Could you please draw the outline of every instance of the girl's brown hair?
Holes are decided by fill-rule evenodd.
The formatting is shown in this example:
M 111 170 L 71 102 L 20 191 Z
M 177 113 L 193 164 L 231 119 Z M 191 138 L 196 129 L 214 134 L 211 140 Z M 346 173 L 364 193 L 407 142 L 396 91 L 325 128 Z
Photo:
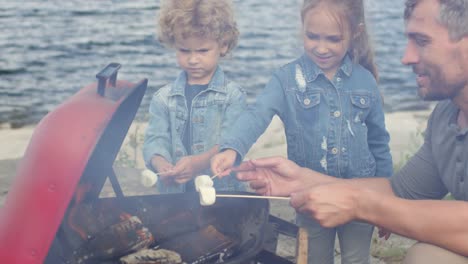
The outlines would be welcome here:
M 322 3 L 335 7 L 338 13 L 343 15 L 341 20 L 348 24 L 343 26 L 349 29 L 351 38 L 350 45 L 348 52 L 354 63 L 358 63 L 371 72 L 376 80 L 378 80 L 378 75 L 377 68 L 374 62 L 374 54 L 370 42 L 367 30 L 365 18 L 364 5 L 363 0 L 304 0 L 301 10 L 301 18 L 303 24 L 305 15 L 308 11 Z

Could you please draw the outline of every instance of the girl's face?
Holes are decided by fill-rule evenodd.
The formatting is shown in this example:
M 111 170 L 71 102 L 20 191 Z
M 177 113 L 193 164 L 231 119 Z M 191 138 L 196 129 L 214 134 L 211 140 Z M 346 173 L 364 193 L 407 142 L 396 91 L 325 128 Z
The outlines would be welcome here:
M 180 67 L 186 72 L 188 83 L 192 85 L 197 84 L 203 85 L 209 83 L 217 67 L 220 56 L 227 52 L 227 45 L 222 46 L 215 40 L 208 38 L 197 37 L 190 37 L 180 40 L 176 40 L 175 44 L 177 61 Z
M 348 26 L 342 22 L 346 22 L 341 19 L 342 23 L 340 23 L 339 12 L 333 10 L 326 4 L 320 3 L 319 5 L 307 11 L 304 16 L 303 27 L 303 37 L 304 49 L 306 53 L 318 66 L 325 74 L 328 79 L 332 79 L 340 66 L 342 61 L 346 54 L 350 45 L 350 31 Z

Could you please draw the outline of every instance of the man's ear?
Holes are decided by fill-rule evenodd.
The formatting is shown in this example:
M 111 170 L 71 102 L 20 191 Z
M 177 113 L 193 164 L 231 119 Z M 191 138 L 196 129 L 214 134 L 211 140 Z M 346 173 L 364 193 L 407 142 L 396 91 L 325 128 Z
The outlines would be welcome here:
M 464 36 L 460 41 L 460 45 L 462 54 L 464 61 L 468 63 L 468 36 Z

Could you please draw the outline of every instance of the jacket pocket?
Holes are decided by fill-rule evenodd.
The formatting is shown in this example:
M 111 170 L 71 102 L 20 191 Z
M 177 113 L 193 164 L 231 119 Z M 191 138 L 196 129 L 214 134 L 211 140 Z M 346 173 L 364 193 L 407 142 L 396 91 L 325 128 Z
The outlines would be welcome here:
M 366 94 L 351 94 L 351 103 L 356 107 L 363 109 L 369 108 L 370 106 L 370 95 Z
M 351 106 L 351 114 L 352 112 L 351 118 L 352 122 L 356 124 L 365 124 L 365 121 L 370 110 L 371 104 L 371 97 L 369 93 L 363 93 L 352 93 L 350 96 Z
M 305 109 L 309 109 L 319 104 L 321 100 L 320 93 L 319 91 L 311 91 L 313 92 L 296 93 L 296 98 L 299 104 L 300 105 Z

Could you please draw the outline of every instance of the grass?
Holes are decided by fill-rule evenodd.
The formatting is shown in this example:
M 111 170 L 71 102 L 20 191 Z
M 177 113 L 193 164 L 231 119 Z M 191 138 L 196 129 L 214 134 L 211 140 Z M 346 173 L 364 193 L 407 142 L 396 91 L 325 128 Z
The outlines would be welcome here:
M 116 166 L 130 168 L 134 168 L 138 167 L 138 162 L 139 152 L 141 151 L 140 147 L 143 145 L 144 139 L 144 133 L 140 133 L 143 128 L 141 122 L 135 122 L 129 130 L 129 133 L 127 134 L 125 139 L 114 163 Z

